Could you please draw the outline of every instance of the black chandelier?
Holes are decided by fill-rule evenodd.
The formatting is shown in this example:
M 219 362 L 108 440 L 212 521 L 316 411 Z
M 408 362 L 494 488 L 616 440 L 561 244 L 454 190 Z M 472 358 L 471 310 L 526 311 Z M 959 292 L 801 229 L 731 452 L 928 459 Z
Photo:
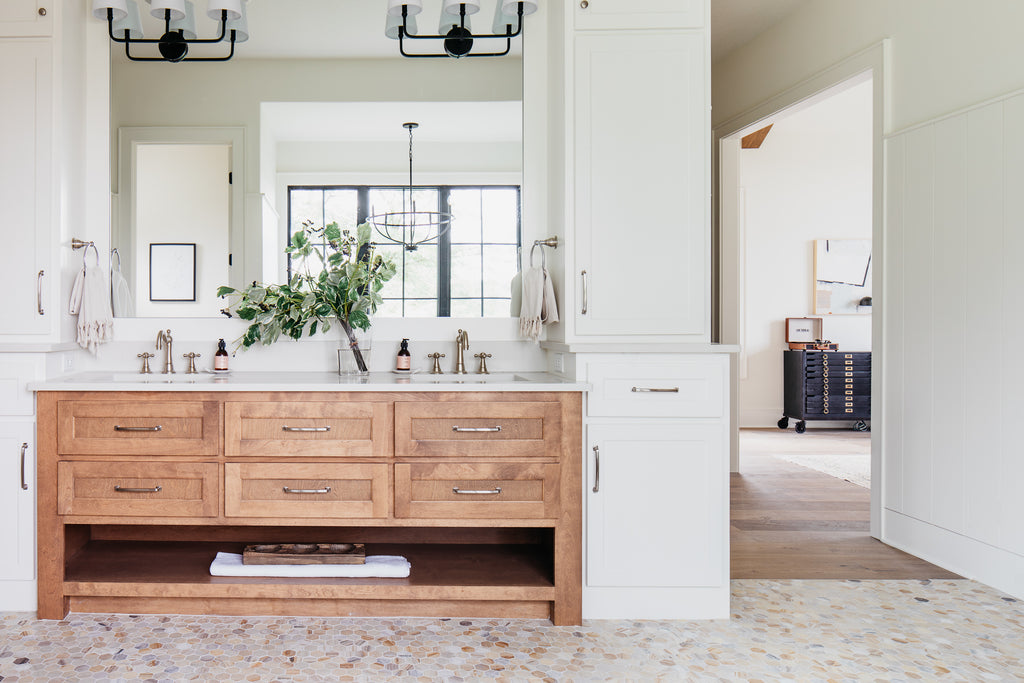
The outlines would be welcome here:
M 385 36 L 398 40 L 401 56 L 412 58 L 424 58 L 505 56 L 510 52 L 512 39 L 522 34 L 524 16 L 536 12 L 538 0 L 496 0 L 494 17 L 491 34 L 473 34 L 470 28 L 470 16 L 480 11 L 480 0 L 443 0 L 438 35 L 417 34 L 416 16 L 422 12 L 422 0 L 388 0 L 387 20 Z M 406 40 L 443 41 L 444 53 L 428 53 L 406 52 Z M 496 39 L 505 41 L 504 51 L 471 52 L 476 39 Z
M 227 61 L 233 57 L 236 43 L 245 42 L 249 38 L 245 5 L 246 0 L 208 0 L 207 15 L 219 23 L 219 34 L 216 38 L 200 39 L 196 32 L 194 8 L 191 0 L 145 0 L 151 5 L 150 14 L 164 22 L 164 32 L 160 38 L 146 39 L 143 34 L 139 10 L 136 0 L 93 0 L 93 15 L 98 19 L 107 21 L 109 36 L 113 42 L 124 44 L 126 57 L 133 61 L 162 61 L 171 62 L 194 61 Z M 189 45 L 221 43 L 229 41 L 230 51 L 226 56 L 204 57 L 188 57 Z M 160 56 L 145 57 L 132 54 L 131 45 L 157 45 Z

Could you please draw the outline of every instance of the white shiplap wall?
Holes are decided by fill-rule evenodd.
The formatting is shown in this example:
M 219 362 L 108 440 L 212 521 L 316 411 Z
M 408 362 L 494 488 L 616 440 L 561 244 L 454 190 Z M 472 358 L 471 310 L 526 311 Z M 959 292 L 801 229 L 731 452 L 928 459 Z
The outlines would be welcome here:
M 886 349 L 887 358 L 884 508 L 884 540 L 1021 597 L 1024 593 L 1024 445 L 1024 253 L 1024 94 L 1017 93 L 895 134 L 886 140 Z

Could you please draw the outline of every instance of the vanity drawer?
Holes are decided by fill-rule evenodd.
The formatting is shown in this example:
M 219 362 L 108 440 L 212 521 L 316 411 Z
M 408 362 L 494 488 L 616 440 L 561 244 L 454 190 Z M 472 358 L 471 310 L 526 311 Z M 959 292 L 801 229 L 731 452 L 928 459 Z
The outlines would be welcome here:
M 500 402 L 484 401 L 477 403 L 460 402 L 418 403 L 397 402 L 395 408 L 395 453 L 397 457 L 451 457 L 455 456 L 484 457 L 539 457 L 558 458 L 560 454 L 561 415 L 559 402 Z
M 225 465 L 225 513 L 226 517 L 343 518 L 386 518 L 388 514 L 388 464 L 289 463 L 229 463 Z
M 453 519 L 460 518 L 521 519 L 556 518 L 559 514 L 559 466 L 555 464 L 512 462 L 496 463 L 404 463 L 395 465 L 395 518 Z
M 259 456 L 388 457 L 392 454 L 390 405 L 384 402 L 225 402 L 225 452 L 227 456 Z
M 107 462 L 59 462 L 57 466 L 58 484 L 58 513 L 65 515 L 129 517 L 217 517 L 219 500 L 218 465 L 213 463 L 143 462 Z
M 588 361 L 586 377 L 594 387 L 587 397 L 587 414 L 591 416 L 682 417 L 717 418 L 726 414 L 727 410 L 725 389 L 727 380 L 728 358 L 723 356 L 682 358 L 675 356 L 646 358 L 640 362 L 623 362 L 619 360 Z
M 188 402 L 182 401 L 100 401 L 62 401 L 58 403 L 58 451 L 63 454 L 142 455 L 217 455 L 219 451 L 219 405 L 213 401 Z

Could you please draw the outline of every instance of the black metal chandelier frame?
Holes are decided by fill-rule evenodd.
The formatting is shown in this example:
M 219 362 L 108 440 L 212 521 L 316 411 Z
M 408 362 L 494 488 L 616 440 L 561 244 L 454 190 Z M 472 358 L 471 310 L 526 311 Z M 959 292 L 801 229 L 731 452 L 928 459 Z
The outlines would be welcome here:
M 183 30 L 174 30 L 170 29 L 171 17 L 171 10 L 164 10 L 165 32 L 159 39 L 132 39 L 129 31 L 125 30 L 123 39 L 115 36 L 113 26 L 114 20 L 112 8 L 106 8 L 109 36 L 112 41 L 124 44 L 126 57 L 133 61 L 162 61 L 171 62 L 194 61 L 210 62 L 227 61 L 233 57 L 236 39 L 236 29 L 230 29 L 230 51 L 227 56 L 217 57 L 187 57 L 189 45 L 218 43 L 224 41 L 227 35 L 228 10 L 221 10 L 220 33 L 218 38 L 204 39 L 188 39 L 184 37 Z M 131 55 L 131 45 L 156 44 L 162 57 L 140 57 Z
M 506 24 L 506 34 L 473 34 L 466 26 L 466 4 L 461 2 L 459 14 L 460 23 L 452 27 L 446 34 L 428 35 L 411 34 L 408 30 L 408 5 L 402 5 L 402 24 L 398 29 L 400 52 L 406 58 L 448 58 L 504 56 L 510 53 L 511 40 L 521 34 L 523 26 L 524 6 L 523 2 L 517 2 L 517 26 L 513 32 L 512 24 Z M 405 39 L 420 40 L 444 40 L 445 54 L 411 53 L 405 51 Z M 505 50 L 499 52 L 474 53 L 471 51 L 475 39 L 506 39 Z

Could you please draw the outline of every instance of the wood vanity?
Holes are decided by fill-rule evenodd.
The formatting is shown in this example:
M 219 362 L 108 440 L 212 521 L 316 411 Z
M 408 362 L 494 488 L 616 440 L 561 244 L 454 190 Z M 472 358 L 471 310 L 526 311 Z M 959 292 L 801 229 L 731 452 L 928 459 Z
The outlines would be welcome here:
M 38 617 L 55 620 L 75 612 L 549 618 L 557 625 L 581 623 L 581 395 L 580 391 L 135 391 L 39 391 L 38 396 Z M 218 551 L 239 552 L 246 543 L 365 542 L 367 554 L 403 554 L 413 566 L 407 579 L 235 578 L 210 576 L 208 567 Z

